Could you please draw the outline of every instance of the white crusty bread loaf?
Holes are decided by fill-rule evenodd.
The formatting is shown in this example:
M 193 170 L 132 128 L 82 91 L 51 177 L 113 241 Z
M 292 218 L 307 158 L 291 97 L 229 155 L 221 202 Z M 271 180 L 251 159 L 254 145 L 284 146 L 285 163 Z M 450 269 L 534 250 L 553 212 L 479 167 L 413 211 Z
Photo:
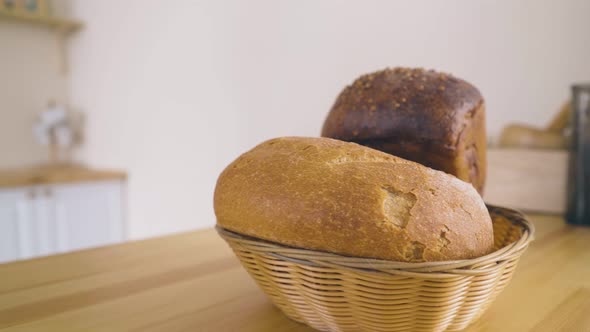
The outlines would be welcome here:
M 234 232 L 294 247 L 325 251 L 351 256 L 411 262 L 452 260 L 478 257 L 490 253 L 493 246 L 493 233 L 491 220 L 483 201 L 471 185 L 443 172 L 353 143 L 349 143 L 326 138 L 286 137 L 267 141 L 242 155 L 225 169 L 218 179 L 214 200 L 215 212 L 219 226 Z

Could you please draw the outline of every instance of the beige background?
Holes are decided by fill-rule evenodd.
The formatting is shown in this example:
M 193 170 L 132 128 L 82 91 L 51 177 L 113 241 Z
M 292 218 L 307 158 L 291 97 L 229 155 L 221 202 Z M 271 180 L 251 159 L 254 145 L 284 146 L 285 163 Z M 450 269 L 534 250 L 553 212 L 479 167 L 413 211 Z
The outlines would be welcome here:
M 32 133 L 32 124 L 35 120 L 36 115 L 44 108 L 50 99 L 63 102 L 68 101 L 68 77 L 60 74 L 57 42 L 56 35 L 44 28 L 4 20 L 0 20 L 0 167 L 12 167 L 43 162 L 47 157 L 46 151 L 35 143 Z M 66 11 L 68 2 L 60 1 L 55 1 L 53 8 L 56 13 L 62 14 Z
M 1 23 L 2 71 L 2 95 L 12 94 L 10 105 L 2 102 L 1 149 L 10 152 L 3 165 L 39 160 L 39 150 L 33 146 L 28 125 L 33 112 L 43 105 L 49 95 L 68 95 L 71 103 L 87 112 L 87 141 L 77 157 L 95 166 L 121 168 L 129 171 L 129 211 L 131 236 L 137 238 L 213 225 L 212 195 L 217 175 L 238 154 L 267 138 L 286 135 L 317 135 L 325 115 L 339 91 L 359 74 L 389 66 L 400 65 L 444 69 L 470 81 L 479 87 L 487 101 L 490 135 L 496 135 L 505 123 L 516 121 L 544 125 L 569 94 L 569 86 L 573 81 L 590 80 L 590 2 L 582 0 L 552 1 L 322 1 L 113 1 L 74 1 L 70 2 L 72 15 L 86 21 L 86 28 L 72 38 L 69 47 L 70 77 L 63 79 L 55 75 L 53 42 L 47 32 L 33 32 L 31 27 L 12 27 L 13 32 L 4 31 L 5 23 Z M 34 52 L 44 65 L 43 70 L 15 69 L 23 60 L 21 53 L 34 47 L 46 50 Z M 5 39 L 22 44 L 20 49 L 6 49 Z M 22 92 L 22 85 L 41 85 L 32 92 Z M 16 87 L 12 80 L 23 81 Z

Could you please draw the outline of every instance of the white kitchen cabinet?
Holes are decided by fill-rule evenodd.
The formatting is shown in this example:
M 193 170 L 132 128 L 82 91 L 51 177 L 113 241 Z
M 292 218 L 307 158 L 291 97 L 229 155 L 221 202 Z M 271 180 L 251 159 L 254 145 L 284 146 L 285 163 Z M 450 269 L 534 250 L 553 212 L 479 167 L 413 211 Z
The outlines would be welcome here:
M 16 189 L 14 190 L 8 190 L 0 191 L 0 262 L 8 261 L 19 258 L 26 252 L 28 248 L 23 248 L 21 244 L 23 236 L 21 236 L 22 232 L 21 228 L 27 226 L 30 217 L 27 213 L 31 211 L 25 189 Z
M 58 251 L 67 251 L 97 246 L 119 242 L 123 239 L 122 188 L 119 183 L 108 182 L 82 185 L 64 185 L 53 189 L 53 202 L 55 209 L 57 237 Z
M 5 189 L 0 189 L 0 262 L 30 258 L 120 242 L 125 239 L 124 206 L 124 181 L 102 181 L 66 184 L 54 184 Z

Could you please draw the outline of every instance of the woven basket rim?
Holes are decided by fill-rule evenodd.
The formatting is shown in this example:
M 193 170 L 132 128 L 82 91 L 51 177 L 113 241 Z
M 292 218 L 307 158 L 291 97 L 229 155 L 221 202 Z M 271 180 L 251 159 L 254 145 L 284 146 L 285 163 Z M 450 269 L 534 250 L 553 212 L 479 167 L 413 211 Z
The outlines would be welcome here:
M 355 270 L 381 272 L 388 274 L 406 275 L 410 277 L 419 277 L 426 273 L 430 277 L 448 277 L 454 275 L 478 274 L 516 256 L 520 256 L 534 238 L 535 229 L 533 224 L 520 212 L 516 210 L 492 205 L 487 205 L 490 214 L 500 215 L 514 224 L 522 228 L 522 234 L 519 239 L 489 254 L 477 258 L 458 260 L 414 263 L 410 262 L 401 262 L 370 258 L 346 256 L 334 253 L 309 249 L 292 247 L 240 234 L 216 225 L 217 232 L 225 239 L 239 240 L 241 246 L 254 248 L 258 251 L 274 257 L 302 264 L 318 267 L 335 267 Z

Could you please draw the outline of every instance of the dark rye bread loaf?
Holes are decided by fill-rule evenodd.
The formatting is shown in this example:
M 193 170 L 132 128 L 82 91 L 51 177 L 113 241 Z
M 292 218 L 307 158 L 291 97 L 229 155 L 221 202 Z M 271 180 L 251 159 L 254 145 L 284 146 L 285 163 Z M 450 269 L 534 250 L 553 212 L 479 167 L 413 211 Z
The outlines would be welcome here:
M 290 137 L 270 140 L 245 153 L 226 168 L 219 177 L 215 191 L 214 204 L 218 225 L 233 232 L 294 247 L 326 251 L 344 255 L 410 262 L 451 260 L 477 257 L 489 253 L 493 245 L 493 232 L 490 217 L 481 198 L 472 186 L 452 176 L 406 160 L 356 144 L 325 138 L 302 138 Z
M 465 181 L 472 183 L 481 194 L 484 188 L 486 172 L 486 138 L 484 101 L 479 91 L 472 85 L 451 75 L 420 69 L 394 68 L 384 70 L 361 76 L 351 85 L 345 88 L 337 98 L 325 121 L 322 132 L 322 136 L 361 144 L 452 174 Z

